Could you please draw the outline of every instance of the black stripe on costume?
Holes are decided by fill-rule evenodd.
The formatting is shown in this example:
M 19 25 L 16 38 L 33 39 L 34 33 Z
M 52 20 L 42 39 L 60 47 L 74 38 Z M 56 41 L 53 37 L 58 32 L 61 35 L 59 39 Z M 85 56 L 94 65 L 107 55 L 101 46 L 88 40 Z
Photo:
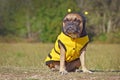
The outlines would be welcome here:
M 52 57 L 49 52 L 48 56 L 51 60 Z
M 65 50 L 66 52 L 67 50 L 64 44 L 59 40 L 58 39 L 58 44 L 59 44 L 63 45 L 62 46 Z M 58 45 L 58 46 L 59 46 L 60 45 Z
M 55 48 L 54 46 L 54 50 L 57 54 L 61 55 L 60 54 Z
M 48 65 L 53 63 L 54 62 L 61 62 L 59 61 L 49 60 L 51 61 L 46 61 L 45 64 Z

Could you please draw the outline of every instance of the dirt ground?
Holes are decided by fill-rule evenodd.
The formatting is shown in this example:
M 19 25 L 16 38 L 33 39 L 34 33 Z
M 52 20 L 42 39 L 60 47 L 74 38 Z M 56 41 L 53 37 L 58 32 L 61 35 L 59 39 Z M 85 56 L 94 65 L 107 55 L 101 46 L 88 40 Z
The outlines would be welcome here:
M 120 80 L 120 71 L 95 71 L 91 74 L 89 73 L 75 72 L 71 72 L 66 75 L 60 75 L 58 71 L 57 72 L 53 72 L 48 70 L 34 69 L 26 69 L 28 70 L 24 69 L 16 69 L 18 68 L 14 69 L 2 68 L 0 71 L 0 80 Z

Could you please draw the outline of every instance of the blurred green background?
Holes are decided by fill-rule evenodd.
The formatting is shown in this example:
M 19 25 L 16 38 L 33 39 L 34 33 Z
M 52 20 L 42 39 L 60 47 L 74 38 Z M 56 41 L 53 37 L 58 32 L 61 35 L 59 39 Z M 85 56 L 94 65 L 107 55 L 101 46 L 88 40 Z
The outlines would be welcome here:
M 62 20 L 67 13 L 68 13 L 67 10 L 71 8 L 72 12 L 80 12 L 84 14 L 85 11 L 89 12 L 87 13 L 89 14 L 85 15 L 87 19 L 87 23 L 86 25 L 87 31 L 89 35 L 91 42 L 104 43 L 120 43 L 120 22 L 119 24 L 120 18 L 120 4 L 119 6 L 120 0 L 0 0 L 0 42 L 54 42 L 58 34 L 60 33 L 62 25 Z

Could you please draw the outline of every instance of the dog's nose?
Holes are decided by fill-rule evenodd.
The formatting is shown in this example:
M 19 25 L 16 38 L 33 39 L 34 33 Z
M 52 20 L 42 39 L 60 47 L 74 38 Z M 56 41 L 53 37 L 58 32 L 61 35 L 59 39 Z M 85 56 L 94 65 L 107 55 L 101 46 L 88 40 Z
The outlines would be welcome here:
M 73 25 L 68 25 L 68 28 L 71 29 L 73 28 Z
M 72 27 L 69 27 L 67 30 L 68 33 L 74 33 L 74 31 Z
M 73 26 L 72 25 L 68 27 L 67 32 L 70 33 L 76 33 L 77 31 L 77 29 Z

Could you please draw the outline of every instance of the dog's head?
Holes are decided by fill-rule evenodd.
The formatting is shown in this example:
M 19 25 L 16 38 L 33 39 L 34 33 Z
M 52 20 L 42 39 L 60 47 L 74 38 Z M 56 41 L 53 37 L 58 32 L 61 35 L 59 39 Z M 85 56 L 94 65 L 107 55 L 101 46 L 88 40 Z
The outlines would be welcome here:
M 63 20 L 63 30 L 64 34 L 65 34 L 71 37 L 72 38 L 76 38 L 81 37 L 81 36 L 86 34 L 85 29 L 85 22 L 86 22 L 85 18 L 82 14 L 74 13 L 70 13 L 66 15 Z M 84 33 L 84 34 L 83 35 L 83 33 Z

